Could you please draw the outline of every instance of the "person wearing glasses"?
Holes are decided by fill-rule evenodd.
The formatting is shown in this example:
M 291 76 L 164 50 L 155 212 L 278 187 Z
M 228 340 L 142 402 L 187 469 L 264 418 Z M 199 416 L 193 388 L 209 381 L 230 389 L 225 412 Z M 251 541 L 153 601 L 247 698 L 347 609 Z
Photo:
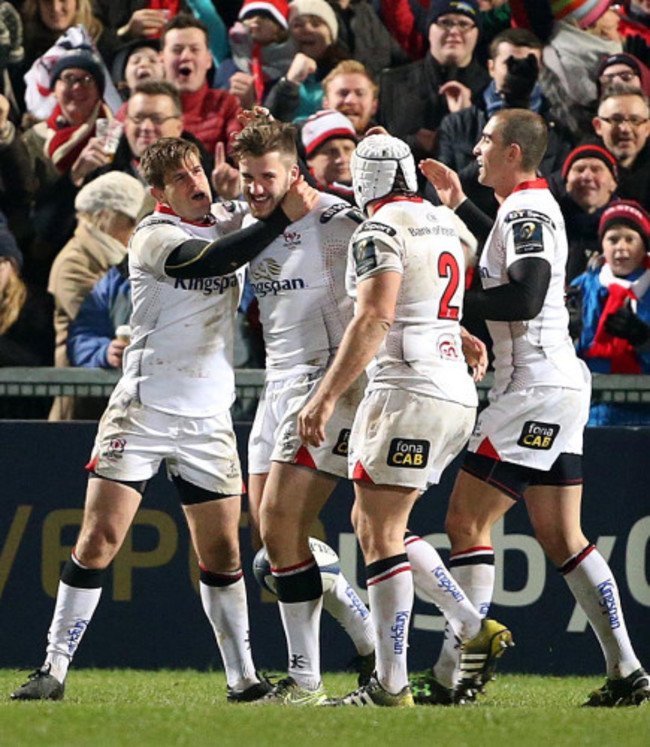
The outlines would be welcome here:
M 438 126 L 446 114 L 468 108 L 491 81 L 488 72 L 475 58 L 475 50 L 480 34 L 479 3 L 475 0 L 432 0 L 427 21 L 429 49 L 424 58 L 408 65 L 384 71 L 380 79 L 380 94 L 377 120 L 393 135 L 406 141 L 417 160 L 433 154 Z
M 650 146 L 648 139 L 650 132 L 650 106 L 648 98 L 640 88 L 624 84 L 614 84 L 603 92 L 598 105 L 597 115 L 592 122 L 594 130 L 608 150 L 616 157 L 619 168 L 619 182 L 618 193 L 621 198 L 637 200 L 645 209 L 650 209 Z

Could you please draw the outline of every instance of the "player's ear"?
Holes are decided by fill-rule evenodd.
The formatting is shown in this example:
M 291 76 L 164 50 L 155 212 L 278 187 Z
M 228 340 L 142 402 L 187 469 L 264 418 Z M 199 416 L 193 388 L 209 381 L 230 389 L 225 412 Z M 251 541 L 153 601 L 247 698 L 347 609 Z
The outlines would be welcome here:
M 290 169 L 290 183 L 292 184 L 297 180 L 300 175 L 300 168 L 297 164 L 293 164 Z
M 150 192 L 152 196 L 156 201 L 158 203 L 168 205 L 165 198 L 165 194 L 164 190 L 155 187 L 151 187 Z

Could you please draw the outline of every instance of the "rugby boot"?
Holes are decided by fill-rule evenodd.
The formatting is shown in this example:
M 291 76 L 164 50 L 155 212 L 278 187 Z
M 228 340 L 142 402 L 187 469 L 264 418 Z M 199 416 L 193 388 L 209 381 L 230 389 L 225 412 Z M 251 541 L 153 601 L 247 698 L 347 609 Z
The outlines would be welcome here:
M 398 694 L 392 694 L 385 690 L 380 684 L 374 675 L 368 684 L 363 686 L 343 697 L 326 699 L 323 704 L 325 706 L 357 706 L 392 707 L 414 707 L 414 701 L 410 686 L 405 686 Z
M 474 638 L 464 641 L 461 646 L 460 669 L 461 673 L 457 693 L 461 697 L 474 699 L 476 691 L 483 692 L 485 684 L 494 678 L 497 660 L 501 657 L 508 647 L 515 646 L 511 631 L 499 622 L 485 617 L 481 623 L 481 628 L 479 632 Z
M 28 676 L 28 681 L 11 693 L 11 700 L 63 700 L 65 689 L 65 684 L 60 682 L 55 677 L 50 674 L 50 664 L 46 664 Z
M 600 688 L 591 693 L 588 699 L 582 707 L 604 707 L 637 706 L 650 701 L 650 676 L 644 669 L 640 668 L 624 678 L 608 678 L 605 684 Z

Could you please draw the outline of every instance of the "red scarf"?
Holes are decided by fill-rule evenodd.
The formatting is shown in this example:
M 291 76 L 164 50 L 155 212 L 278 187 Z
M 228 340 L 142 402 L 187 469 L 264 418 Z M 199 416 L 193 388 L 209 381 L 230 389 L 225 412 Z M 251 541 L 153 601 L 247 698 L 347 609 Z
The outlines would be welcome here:
M 254 82 L 254 86 L 256 97 L 256 103 L 260 104 L 262 102 L 264 95 L 264 83 L 265 77 L 262 64 L 262 46 L 256 42 L 253 45 L 251 57 L 250 67 Z
M 604 330 L 604 322 L 608 315 L 615 312 L 623 306 L 627 298 L 636 299 L 635 295 L 629 288 L 613 283 L 609 285 L 609 293 L 601 315 L 592 345 L 586 353 L 587 357 L 601 357 L 609 359 L 611 363 L 610 373 L 627 374 L 637 374 L 642 371 L 634 348 L 627 340 L 612 336 Z
M 90 139 L 95 133 L 95 121 L 99 117 L 113 118 L 112 112 L 104 102 L 99 101 L 88 119 L 80 125 L 74 126 L 67 124 L 58 102 L 47 121 L 48 128 L 45 145 L 45 151 L 59 172 L 63 174 L 68 172 Z

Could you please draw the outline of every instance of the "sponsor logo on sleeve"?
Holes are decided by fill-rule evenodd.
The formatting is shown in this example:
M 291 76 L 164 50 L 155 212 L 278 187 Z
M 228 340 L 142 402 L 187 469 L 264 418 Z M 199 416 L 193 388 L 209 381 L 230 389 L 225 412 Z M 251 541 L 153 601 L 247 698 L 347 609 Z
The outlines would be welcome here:
M 321 214 L 319 219 L 320 223 L 324 224 L 330 221 L 335 215 L 344 210 L 350 207 L 348 203 L 338 203 L 333 205 L 328 208 Z
M 425 469 L 427 466 L 430 447 L 430 442 L 426 440 L 397 438 L 391 440 L 388 453 L 387 460 L 388 466 L 402 468 Z
M 530 220 L 526 220 L 514 224 L 513 229 L 515 254 L 526 254 L 543 252 L 544 248 L 542 224 L 538 221 Z
M 504 220 L 506 224 L 521 221 L 526 221 L 530 220 L 543 223 L 550 226 L 554 231 L 556 227 L 552 219 L 547 215 L 538 211 L 527 209 L 519 209 L 509 212 L 506 216 Z
M 390 226 L 376 221 L 372 221 L 368 220 L 363 224 L 362 231 L 375 231 L 382 232 L 389 236 L 396 236 L 396 230 Z
M 378 263 L 377 261 L 376 246 L 373 238 L 364 238 L 354 242 L 352 247 L 357 277 L 361 277 L 376 268 Z
M 333 454 L 344 457 L 347 457 L 348 453 L 349 440 L 350 434 L 350 429 L 342 429 L 339 434 L 336 442 L 332 450 Z
M 550 450 L 560 429 L 560 424 L 552 424 L 535 421 L 526 421 L 523 427 L 519 438 L 517 444 L 525 448 L 536 450 Z

